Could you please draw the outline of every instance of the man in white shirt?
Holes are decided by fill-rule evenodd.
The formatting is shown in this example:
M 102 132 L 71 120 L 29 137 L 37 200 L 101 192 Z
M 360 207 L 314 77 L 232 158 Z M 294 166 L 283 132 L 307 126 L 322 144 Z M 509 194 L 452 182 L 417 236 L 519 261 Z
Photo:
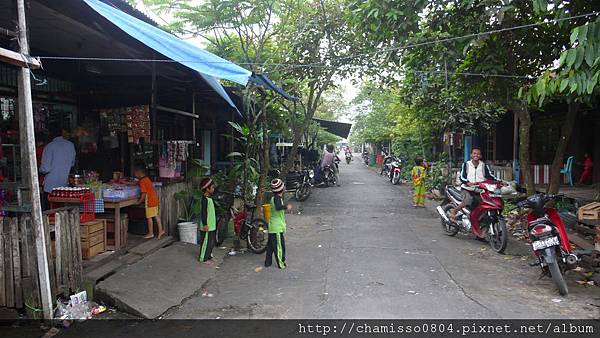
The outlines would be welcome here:
M 54 188 L 68 186 L 68 179 L 71 168 L 75 165 L 76 153 L 73 143 L 62 137 L 62 129 L 57 126 L 50 126 L 49 128 L 51 135 L 56 137 L 44 149 L 41 162 L 40 173 L 45 174 L 44 183 L 44 197 L 43 204 L 47 202 L 47 196 Z
M 451 219 L 455 222 L 456 213 L 466 206 L 471 209 L 473 202 L 472 187 L 481 182 L 488 180 L 498 181 L 498 179 L 492 175 L 491 171 L 488 165 L 481 161 L 481 149 L 477 147 L 473 147 L 471 154 L 471 159 L 468 161 L 463 163 L 459 178 L 461 183 L 463 198 L 462 202 L 455 208 L 451 212 Z

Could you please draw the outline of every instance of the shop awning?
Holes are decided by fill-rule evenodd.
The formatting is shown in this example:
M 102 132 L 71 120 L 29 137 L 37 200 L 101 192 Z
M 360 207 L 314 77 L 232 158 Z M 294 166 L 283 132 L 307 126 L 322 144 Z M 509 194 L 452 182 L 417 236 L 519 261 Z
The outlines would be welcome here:
M 319 123 L 321 127 L 330 133 L 343 138 L 348 138 L 352 125 L 353 124 L 340 122 L 323 120 L 321 119 L 313 118 L 314 121 Z
M 225 79 L 245 86 L 253 73 L 233 63 L 195 46 L 163 30 L 125 13 L 120 10 L 98 0 L 83 0 L 91 8 L 129 35 L 160 54 L 200 73 L 203 79 L 221 96 L 233 107 L 236 107 L 217 79 Z

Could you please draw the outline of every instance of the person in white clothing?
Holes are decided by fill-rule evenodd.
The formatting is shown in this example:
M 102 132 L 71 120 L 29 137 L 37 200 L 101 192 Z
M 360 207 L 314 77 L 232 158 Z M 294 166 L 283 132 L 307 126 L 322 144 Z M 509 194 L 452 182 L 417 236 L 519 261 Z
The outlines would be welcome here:
M 461 183 L 463 198 L 462 202 L 455 208 L 451 211 L 451 219 L 455 222 L 456 213 L 464 207 L 472 208 L 473 200 L 472 187 L 479 183 L 487 180 L 498 181 L 497 177 L 494 177 L 488 165 L 481 161 L 481 149 L 477 147 L 473 147 L 471 154 L 471 159 L 468 161 L 463 163 L 459 178 Z

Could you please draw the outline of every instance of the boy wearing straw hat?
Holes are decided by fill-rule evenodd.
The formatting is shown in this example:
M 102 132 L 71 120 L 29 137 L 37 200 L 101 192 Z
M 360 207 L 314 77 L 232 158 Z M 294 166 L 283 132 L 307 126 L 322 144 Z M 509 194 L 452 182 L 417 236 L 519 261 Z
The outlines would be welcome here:
M 201 232 L 200 242 L 201 246 L 199 258 L 200 261 L 208 265 L 212 265 L 215 263 L 212 259 L 212 251 L 215 243 L 216 233 L 216 215 L 214 203 L 211 197 L 215 190 L 215 186 L 211 178 L 204 178 L 201 182 L 201 189 L 203 192 L 203 196 L 201 200 L 201 212 L 199 225 Z
M 283 193 L 285 189 L 283 181 L 280 179 L 274 179 L 271 183 L 271 188 L 274 195 L 270 201 L 271 209 L 271 214 L 268 229 L 268 238 L 265 262 L 265 267 L 271 266 L 273 255 L 275 255 L 277 264 L 280 269 L 286 269 L 285 244 L 284 235 L 286 231 L 285 210 L 287 209 L 291 209 L 291 205 L 285 206 L 283 199 Z

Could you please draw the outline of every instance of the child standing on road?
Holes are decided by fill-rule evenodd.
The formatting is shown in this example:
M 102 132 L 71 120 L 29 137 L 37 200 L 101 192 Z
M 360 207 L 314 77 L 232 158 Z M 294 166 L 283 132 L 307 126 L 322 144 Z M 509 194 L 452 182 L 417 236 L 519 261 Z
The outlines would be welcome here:
M 151 180 L 146 175 L 146 168 L 142 165 L 137 165 L 134 169 L 134 175 L 139 179 L 138 182 L 141 194 L 137 204 L 144 203 L 147 222 L 148 231 L 144 238 L 147 239 L 151 239 L 154 237 L 153 226 L 153 220 L 156 221 L 158 233 L 158 240 L 166 233 L 164 232 L 159 214 L 159 202 L 157 193 Z
M 426 170 L 424 166 L 424 159 L 418 156 L 415 161 L 415 165 L 412 170 L 412 177 L 414 192 L 414 202 L 413 207 L 425 207 L 425 184 Z
M 201 182 L 201 189 L 203 192 L 203 196 L 201 200 L 201 212 L 199 224 L 201 232 L 200 242 L 201 248 L 199 256 L 199 260 L 208 265 L 212 265 L 215 263 L 212 259 L 212 251 L 215 243 L 216 233 L 216 215 L 214 203 L 212 199 L 212 196 L 215 190 L 215 186 L 211 178 L 204 178 Z
M 274 195 L 270 202 L 271 210 L 271 214 L 268 227 L 269 236 L 268 238 L 265 262 L 265 267 L 268 267 L 272 265 L 272 258 L 274 254 L 275 256 L 277 264 L 280 269 L 286 269 L 285 244 L 284 235 L 286 231 L 286 226 L 285 213 L 286 209 L 291 209 L 291 205 L 285 206 L 283 199 L 283 193 L 285 189 L 283 181 L 280 179 L 274 179 L 271 183 L 271 188 Z

